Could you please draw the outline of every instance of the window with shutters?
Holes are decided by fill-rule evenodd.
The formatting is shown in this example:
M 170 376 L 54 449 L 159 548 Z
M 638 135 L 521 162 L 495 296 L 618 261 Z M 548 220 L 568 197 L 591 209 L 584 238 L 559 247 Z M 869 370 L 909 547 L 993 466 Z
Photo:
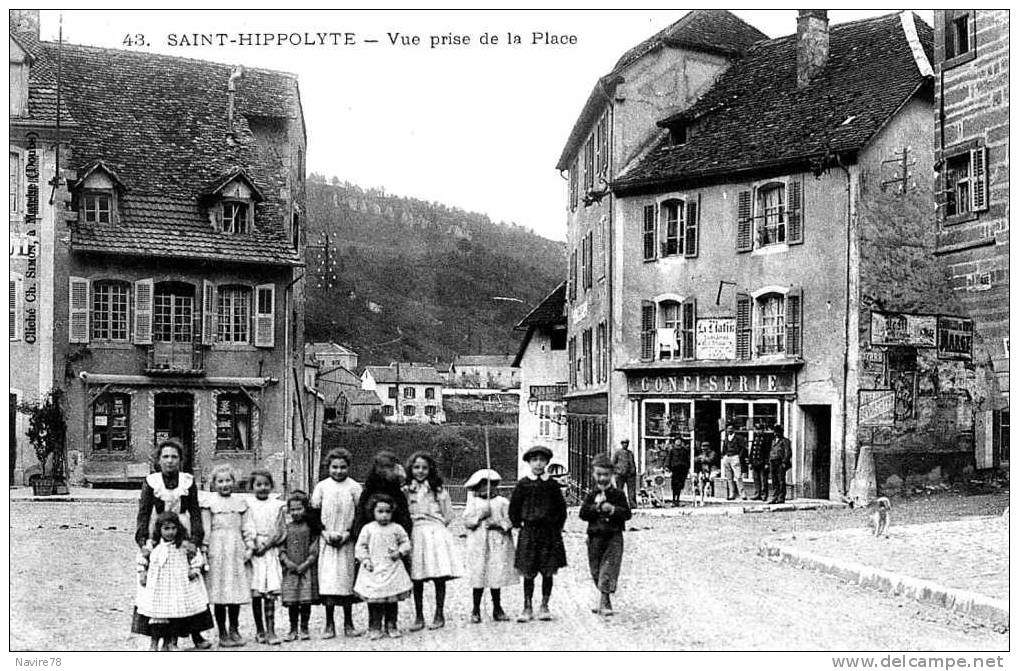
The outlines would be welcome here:
M 426 400 L 433 400 L 435 397 L 435 388 L 431 387 L 427 387 L 424 392 L 424 396 Z
M 189 284 L 174 282 L 164 282 L 155 284 L 153 299 L 153 340 L 165 342 L 188 342 L 193 340 L 193 324 L 195 293 L 195 287 Z
M 412 399 L 416 398 L 416 388 L 408 386 L 404 388 L 404 393 L 403 395 L 405 399 Z
M 663 224 L 663 237 L 661 253 L 662 257 L 680 254 L 683 252 L 682 244 L 683 240 L 682 230 L 685 211 L 683 200 L 670 200 L 661 204 L 661 220 Z
M 593 135 L 587 140 L 584 146 L 584 189 L 585 193 L 592 190 L 595 182 L 595 145 Z
M 435 417 L 437 408 L 433 405 L 425 405 L 424 408 L 424 414 L 429 417 Z
M 395 412 L 394 411 L 394 406 L 390 405 L 382 405 L 382 415 L 385 417 L 389 417 L 394 416 Z
M 943 69 L 948 69 L 975 58 L 975 38 L 976 34 L 975 19 L 976 10 L 942 10 L 944 23 L 944 56 Z
M 571 388 L 577 388 L 577 373 L 576 362 L 577 358 L 576 345 L 576 337 L 569 337 L 568 348 L 569 376 L 569 383 Z
M 577 296 L 577 250 L 575 249 L 571 252 L 569 264 L 569 300 L 572 302 L 576 300 Z
M 588 329 L 582 332 L 582 366 L 583 384 L 587 386 L 591 385 L 593 380 L 592 371 L 593 373 L 592 360 L 592 330 Z
M 659 257 L 677 256 L 695 257 L 698 253 L 699 196 L 685 196 L 681 198 L 670 198 L 661 202 L 658 208 L 657 224 L 660 228 Z M 645 211 L 645 236 L 653 230 L 655 222 L 652 218 L 653 214 Z M 647 260 L 647 241 L 645 237 L 645 256 Z
M 250 335 L 251 313 L 251 301 L 252 291 L 248 286 L 217 286 L 217 337 L 219 343 L 248 343 Z
M 608 120 L 608 111 L 602 115 L 597 124 L 595 131 L 596 152 L 595 165 L 596 173 L 601 177 L 607 179 L 607 174 L 609 167 L 609 143 Z
M 97 281 L 92 283 L 91 298 L 91 340 L 114 342 L 128 342 L 130 332 L 129 319 L 130 285 L 125 282 L 109 281 Z
M 403 406 L 403 414 L 406 416 L 414 416 L 416 413 L 416 406 L 408 404 Z
M 597 327 L 596 338 L 596 370 L 597 368 L 596 380 L 599 384 L 607 381 L 608 377 L 608 369 L 607 326 L 605 322 L 600 322 Z
M 259 347 L 273 347 L 275 336 L 275 284 L 265 284 L 255 287 L 256 297 L 255 305 L 256 309 L 254 324 L 254 346 Z M 294 323 L 296 327 L 297 321 L 295 316 Z
M 398 386 L 388 386 L 388 393 L 387 397 L 393 399 L 398 399 Z
M 584 265 L 584 272 L 583 276 L 585 289 L 593 288 L 594 242 L 593 231 L 589 231 L 585 239 L 586 258 Z
M 653 334 L 656 345 L 656 358 L 660 360 L 679 360 L 695 358 L 695 339 L 696 305 L 694 298 L 682 301 L 667 299 L 659 301 L 656 311 L 658 318 Z
M 579 272 L 580 279 L 582 283 L 582 288 L 585 290 L 589 288 L 588 279 L 589 274 L 588 257 L 588 236 L 584 235 L 581 239 L 579 262 L 580 263 Z
M 965 144 L 946 150 L 942 180 L 942 195 L 945 224 L 952 224 L 971 220 L 977 217 L 979 212 L 989 208 L 989 186 L 987 172 L 987 149 L 979 145 L 979 141 L 972 141 Z
M 92 446 L 94 451 L 124 453 L 128 451 L 130 443 L 130 395 L 122 393 L 103 393 L 94 402 L 92 408 Z
M 23 279 L 21 275 L 13 273 L 9 275 L 9 337 L 10 341 L 19 341 L 23 336 L 23 320 L 22 316 L 23 310 Z
M 785 321 L 785 296 L 778 294 L 765 294 L 757 298 L 758 307 L 756 341 L 758 355 L 767 355 L 785 353 L 786 326 Z
M 757 189 L 757 241 L 760 246 L 785 243 L 786 237 L 785 184 L 770 184 Z
M 246 451 L 251 450 L 252 415 L 252 405 L 250 400 L 245 394 L 221 394 L 217 397 L 216 418 L 216 451 Z

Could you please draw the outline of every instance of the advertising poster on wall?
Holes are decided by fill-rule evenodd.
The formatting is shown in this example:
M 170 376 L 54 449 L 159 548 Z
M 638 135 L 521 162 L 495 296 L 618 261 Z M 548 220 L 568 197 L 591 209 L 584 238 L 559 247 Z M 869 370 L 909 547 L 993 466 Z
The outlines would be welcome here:
M 918 347 L 931 348 L 936 347 L 937 317 L 933 315 L 921 315 L 901 313 L 891 313 L 871 311 L 871 344 L 876 346 L 907 345 Z
M 730 360 L 736 358 L 736 324 L 734 318 L 705 318 L 697 320 L 696 329 L 696 351 L 698 359 L 715 360 Z

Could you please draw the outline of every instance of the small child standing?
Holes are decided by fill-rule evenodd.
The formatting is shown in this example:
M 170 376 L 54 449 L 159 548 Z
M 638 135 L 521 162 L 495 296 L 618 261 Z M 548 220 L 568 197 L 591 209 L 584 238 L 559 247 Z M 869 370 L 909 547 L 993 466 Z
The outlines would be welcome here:
M 349 637 L 358 636 L 362 633 L 355 628 L 352 619 L 352 606 L 357 600 L 354 591 L 355 565 L 353 527 L 362 490 L 362 485 L 348 476 L 352 458 L 346 449 L 338 448 L 330 451 L 326 456 L 329 477 L 319 482 L 313 491 L 310 503 L 312 507 L 318 509 L 322 527 L 320 546 L 318 557 L 318 583 L 320 598 L 325 607 L 326 622 L 322 638 L 330 639 L 336 636 L 334 613 L 336 605 L 342 607 L 344 618 L 344 635 Z
M 176 651 L 178 637 L 198 634 L 213 627 L 206 590 L 201 578 L 201 569 L 205 561 L 200 551 L 186 543 L 187 535 L 177 514 L 166 510 L 157 517 L 153 536 L 138 555 L 138 568 L 140 589 L 131 631 L 152 637 L 150 650 L 157 651 L 162 638 L 164 651 Z
M 496 488 L 501 480 L 499 473 L 491 469 L 483 469 L 474 473 L 465 483 L 465 487 L 472 495 L 468 499 L 463 515 L 464 524 L 469 531 L 467 541 L 467 572 L 473 592 L 473 606 L 471 622 L 480 623 L 482 619 L 480 610 L 485 588 L 490 589 L 494 621 L 509 621 L 501 605 L 501 588 L 519 583 L 519 575 L 514 567 L 514 544 L 512 534 L 512 523 L 508 515 L 509 501 L 504 497 L 498 496 Z
M 245 644 L 239 632 L 239 614 L 241 606 L 251 601 L 251 568 L 249 563 L 253 555 L 255 532 L 250 506 L 244 497 L 232 495 L 236 482 L 236 476 L 231 466 L 223 464 L 212 469 L 210 486 L 214 494 L 201 503 L 209 568 L 206 578 L 206 585 L 219 631 L 220 647 L 239 647 Z M 226 624 L 229 615 L 229 630 Z
M 448 527 L 453 518 L 449 494 L 443 487 L 443 481 L 433 457 L 426 452 L 420 451 L 413 454 L 407 462 L 407 471 L 411 476 L 411 482 L 404 487 L 408 502 L 408 507 L 413 526 L 410 534 L 412 546 L 410 574 L 413 582 L 415 619 L 409 631 L 416 631 L 424 628 L 423 602 L 425 581 L 432 581 L 435 589 L 435 610 L 433 622 L 428 629 L 438 629 L 445 626 L 444 609 L 447 580 L 461 576 L 463 569 L 455 540 Z
M 278 547 L 283 542 L 285 531 L 285 513 L 286 503 L 276 498 L 269 498 L 275 484 L 272 476 L 267 470 L 255 469 L 249 475 L 249 487 L 254 493 L 254 499 L 250 501 L 251 512 L 256 534 L 254 552 L 251 562 L 252 568 L 252 612 L 256 627 L 256 642 L 279 646 L 280 640 L 275 633 L 275 603 L 280 594 L 282 574 Z
M 592 465 L 595 488 L 586 496 L 579 512 L 580 519 L 588 522 L 588 556 L 591 575 L 601 595 L 600 603 L 592 612 L 605 616 L 614 615 L 610 596 L 616 591 L 623 550 L 623 532 L 626 522 L 632 515 L 625 493 L 613 486 L 613 467 L 610 459 L 605 454 L 599 454 L 592 461 Z
M 558 483 L 545 472 L 552 455 L 551 449 L 541 446 L 535 446 L 524 453 L 523 458 L 532 471 L 518 482 L 512 493 L 509 506 L 509 515 L 514 527 L 520 528 L 515 557 L 515 567 L 524 575 L 524 609 L 516 621 L 525 623 L 534 619 L 532 604 L 535 578 L 540 573 L 542 577 L 542 600 L 538 615 L 539 620 L 553 620 L 548 605 L 552 590 L 554 576 L 558 569 L 567 565 L 562 533 L 567 516 L 566 503 Z
M 311 606 L 319 600 L 316 562 L 318 558 L 320 530 L 314 516 L 310 515 L 309 498 L 305 492 L 296 489 L 288 498 L 287 505 L 289 520 L 285 529 L 285 538 L 279 554 L 280 561 L 284 567 L 282 581 L 282 602 L 289 612 L 290 630 L 283 640 L 289 642 L 300 638 L 304 640 L 310 640 L 309 623 Z
M 400 525 L 393 523 L 392 517 L 395 506 L 393 499 L 388 494 L 375 494 L 370 502 L 370 508 L 373 512 L 374 521 L 363 527 L 356 542 L 355 555 L 361 563 L 355 585 L 355 593 L 368 603 L 370 640 L 377 640 L 387 635 L 391 638 L 398 638 L 402 635 L 397 626 L 398 602 L 407 598 L 412 591 L 412 583 L 404 565 L 403 558 L 411 552 L 410 538 Z

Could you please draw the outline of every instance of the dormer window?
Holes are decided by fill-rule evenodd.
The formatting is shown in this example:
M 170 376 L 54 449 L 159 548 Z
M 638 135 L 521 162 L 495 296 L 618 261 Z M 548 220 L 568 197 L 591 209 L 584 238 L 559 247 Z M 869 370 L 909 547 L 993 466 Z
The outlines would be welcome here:
M 82 209 L 85 223 L 111 223 L 112 204 L 113 200 L 111 192 L 86 192 L 83 196 L 83 205 Z
M 118 217 L 118 194 L 122 186 L 116 174 L 102 162 L 96 162 L 86 169 L 83 175 L 74 186 L 77 198 L 80 221 L 89 224 L 106 224 L 117 223 Z
M 686 143 L 688 138 L 687 125 L 682 123 L 678 123 L 670 127 L 670 143 L 673 145 L 682 145 Z
M 254 230 L 255 203 L 264 199 L 251 180 L 243 170 L 237 169 L 225 175 L 201 192 L 200 196 L 208 210 L 210 221 L 215 230 L 231 235 L 247 234 Z
M 248 203 L 244 202 L 231 201 L 227 201 L 222 204 L 222 232 L 230 234 L 241 234 L 249 232 L 249 213 L 250 209 Z

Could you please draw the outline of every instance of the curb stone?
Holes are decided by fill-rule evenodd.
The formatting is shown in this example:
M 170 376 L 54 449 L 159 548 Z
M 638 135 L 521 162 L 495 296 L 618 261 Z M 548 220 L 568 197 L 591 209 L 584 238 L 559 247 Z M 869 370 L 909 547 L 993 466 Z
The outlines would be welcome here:
M 797 567 L 816 570 L 862 586 L 936 605 L 981 619 L 1009 626 L 1009 604 L 1007 600 L 998 599 L 972 591 L 949 587 L 934 582 L 857 563 L 833 558 L 781 545 L 781 539 L 772 538 L 761 541 L 759 553 L 774 561 L 788 563 Z

